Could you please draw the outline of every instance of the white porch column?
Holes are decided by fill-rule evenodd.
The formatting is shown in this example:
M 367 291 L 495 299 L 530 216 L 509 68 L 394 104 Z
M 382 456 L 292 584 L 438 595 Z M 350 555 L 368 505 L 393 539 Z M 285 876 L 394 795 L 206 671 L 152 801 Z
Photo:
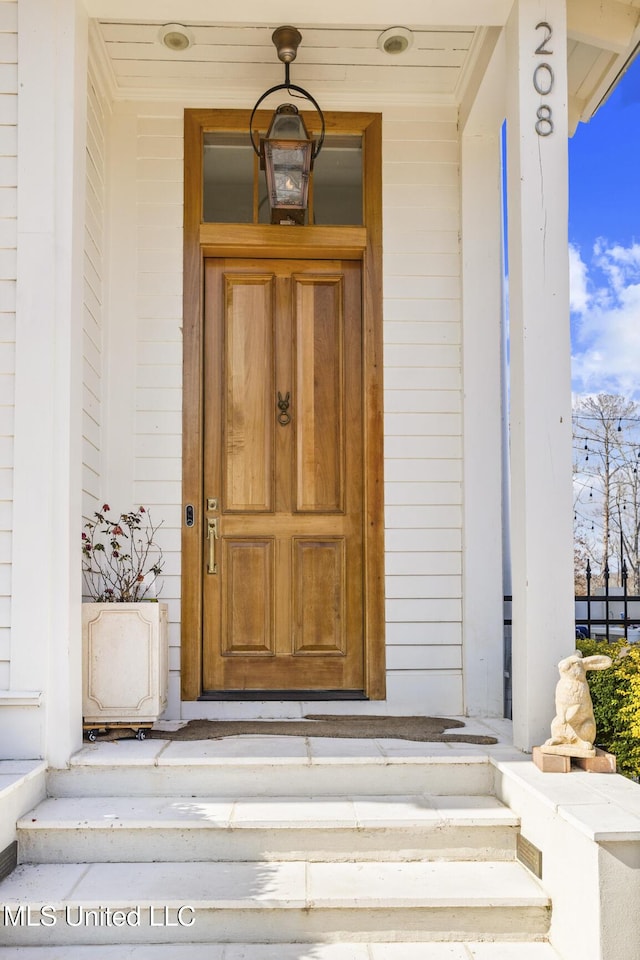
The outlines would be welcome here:
M 507 167 L 510 341 L 511 515 L 513 599 L 513 710 L 515 746 L 528 750 L 548 737 L 553 712 L 558 660 L 574 649 L 573 599 L 572 460 L 568 247 L 568 184 L 566 18 L 565 0 L 516 0 L 507 26 Z
M 81 453 L 81 386 L 84 217 L 87 17 L 77 0 L 19 0 L 18 182 L 18 233 L 13 564 L 11 688 L 42 692 L 40 732 L 23 743 L 21 729 L 16 730 L 16 755 L 44 756 L 54 765 L 62 765 L 81 743 L 81 626 L 80 609 Z
M 461 143 L 463 324 L 464 470 L 464 529 L 465 554 L 463 599 L 463 637 L 465 712 L 472 716 L 503 716 L 503 598 L 502 575 L 502 375 L 501 352 L 503 299 L 503 266 L 501 159 L 501 128 L 504 115 L 504 40 L 502 36 L 478 86 L 472 83 L 474 102 L 461 107 L 462 138 Z

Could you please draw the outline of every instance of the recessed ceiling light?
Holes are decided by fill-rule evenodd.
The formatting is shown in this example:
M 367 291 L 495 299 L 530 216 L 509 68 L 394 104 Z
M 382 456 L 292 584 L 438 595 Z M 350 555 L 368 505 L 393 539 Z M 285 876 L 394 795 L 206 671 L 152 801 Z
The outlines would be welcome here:
M 404 53 L 413 44 L 413 35 L 411 31 L 404 27 L 396 26 L 388 29 L 378 36 L 378 47 L 384 52 L 390 55 L 396 55 Z
M 173 23 L 164 25 L 160 30 L 159 35 L 160 42 L 171 51 L 179 52 L 188 49 L 194 42 L 193 36 L 190 30 L 181 24 Z

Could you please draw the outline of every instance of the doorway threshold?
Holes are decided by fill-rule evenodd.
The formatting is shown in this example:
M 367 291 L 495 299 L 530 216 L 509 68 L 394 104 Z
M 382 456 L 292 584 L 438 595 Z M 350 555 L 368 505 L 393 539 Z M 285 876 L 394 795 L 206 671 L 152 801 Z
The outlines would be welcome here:
M 243 690 L 235 691 L 204 691 L 197 701 L 316 701 L 342 700 L 365 701 L 369 699 L 362 690 L 285 690 L 251 691 Z

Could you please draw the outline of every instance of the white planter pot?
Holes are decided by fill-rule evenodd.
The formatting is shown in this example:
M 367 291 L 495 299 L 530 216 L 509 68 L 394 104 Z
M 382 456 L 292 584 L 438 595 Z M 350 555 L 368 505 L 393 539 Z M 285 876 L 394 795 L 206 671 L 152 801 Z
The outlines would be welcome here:
M 83 715 L 85 724 L 105 725 L 111 723 L 147 723 L 156 721 L 166 707 L 168 680 L 168 608 L 166 603 L 140 602 L 136 603 L 83 603 Z

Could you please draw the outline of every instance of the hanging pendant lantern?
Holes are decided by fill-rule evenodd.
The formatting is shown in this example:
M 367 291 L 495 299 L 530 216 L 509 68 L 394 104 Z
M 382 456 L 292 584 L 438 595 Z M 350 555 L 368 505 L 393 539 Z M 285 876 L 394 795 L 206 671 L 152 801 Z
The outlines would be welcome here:
M 308 203 L 308 191 L 312 160 L 313 141 L 309 137 L 303 120 L 293 104 L 283 104 L 277 108 L 266 136 L 261 142 L 261 165 L 265 171 L 273 223 L 282 223 L 291 219 L 298 223 L 303 223 Z
M 303 224 L 308 204 L 309 183 L 313 163 L 320 151 L 324 139 L 325 125 L 322 111 L 312 96 L 304 89 L 290 82 L 289 67 L 297 52 L 297 48 L 302 38 L 297 28 L 284 26 L 273 32 L 272 39 L 277 49 L 279 58 L 285 65 L 285 82 L 268 89 L 259 99 L 253 109 L 250 121 L 250 137 L 255 151 L 260 157 L 261 169 L 265 170 L 269 202 L 271 207 L 271 223 L 276 224 Z M 310 101 L 317 111 L 321 120 L 321 134 L 315 142 L 310 136 L 295 104 L 285 103 L 278 106 L 274 113 L 266 136 L 260 140 L 260 147 L 256 146 L 253 128 L 253 119 L 259 105 L 268 95 L 283 89 L 293 96 L 292 91 Z

